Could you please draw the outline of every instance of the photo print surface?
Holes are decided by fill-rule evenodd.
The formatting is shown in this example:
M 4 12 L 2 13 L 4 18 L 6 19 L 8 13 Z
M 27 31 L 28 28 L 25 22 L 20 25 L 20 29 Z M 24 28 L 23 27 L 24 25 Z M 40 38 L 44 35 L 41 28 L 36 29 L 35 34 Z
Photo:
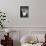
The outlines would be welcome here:
M 27 6 L 20 6 L 20 17 L 23 18 L 24 17 L 25 18 L 29 16 L 29 7 Z

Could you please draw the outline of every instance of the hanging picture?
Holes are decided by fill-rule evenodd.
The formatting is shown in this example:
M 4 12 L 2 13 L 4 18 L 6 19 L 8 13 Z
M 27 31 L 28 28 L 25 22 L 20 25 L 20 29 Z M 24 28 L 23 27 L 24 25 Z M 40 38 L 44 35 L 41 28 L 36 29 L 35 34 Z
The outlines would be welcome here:
M 27 6 L 20 6 L 20 17 L 23 18 L 24 16 L 24 18 L 29 16 L 29 7 Z

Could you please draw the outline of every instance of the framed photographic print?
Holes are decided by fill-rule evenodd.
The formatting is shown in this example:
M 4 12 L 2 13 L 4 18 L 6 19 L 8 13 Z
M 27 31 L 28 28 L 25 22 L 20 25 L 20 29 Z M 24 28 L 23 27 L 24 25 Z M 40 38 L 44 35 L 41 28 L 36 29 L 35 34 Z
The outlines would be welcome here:
M 20 17 L 23 18 L 24 16 L 24 18 L 29 16 L 29 7 L 27 6 L 20 6 Z

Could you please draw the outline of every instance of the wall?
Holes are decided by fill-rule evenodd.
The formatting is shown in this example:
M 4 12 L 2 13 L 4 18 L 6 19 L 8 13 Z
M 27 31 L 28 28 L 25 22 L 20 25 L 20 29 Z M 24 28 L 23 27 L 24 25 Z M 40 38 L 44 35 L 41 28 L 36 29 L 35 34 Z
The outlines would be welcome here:
M 28 0 L 23 1 L 25 0 L 6 0 L 8 1 L 4 0 L 1 0 L 0 5 L 1 3 L 0 7 L 1 6 L 0 8 L 1 10 L 6 12 L 7 18 L 9 22 L 6 24 L 6 27 L 20 27 L 25 26 L 23 27 L 28 26 L 29 26 L 29 22 L 31 25 L 30 19 L 31 21 L 31 17 L 30 15 L 28 19 L 26 18 L 24 19 L 23 17 L 21 20 L 20 15 L 20 6 L 24 6 L 25 5 L 29 6 L 30 13 L 31 11 L 31 5 L 30 7 L 31 3 L 31 0 L 27 1 Z M 31 13 L 28 14 L 31 15 Z M 19 23 L 19 24 L 18 25 L 18 23 Z
M 9 22 L 7 22 L 6 26 L 9 27 L 46 27 L 46 6 L 45 3 L 46 5 L 46 0 L 28 0 L 30 1 L 26 0 L 6 0 L 8 1 L 4 0 L 0 0 L 0 9 L 3 11 L 5 11 Z M 20 18 L 20 6 L 24 6 L 22 5 L 28 5 L 29 7 L 29 17 L 24 19 L 25 18 Z M 31 4 L 31 2 L 32 2 L 32 3 Z
M 46 0 L 32 0 L 33 4 L 32 2 L 32 26 L 37 26 L 42 27 L 46 27 L 46 20 L 45 22 L 46 18 L 46 4 L 45 6 L 46 2 L 45 4 Z

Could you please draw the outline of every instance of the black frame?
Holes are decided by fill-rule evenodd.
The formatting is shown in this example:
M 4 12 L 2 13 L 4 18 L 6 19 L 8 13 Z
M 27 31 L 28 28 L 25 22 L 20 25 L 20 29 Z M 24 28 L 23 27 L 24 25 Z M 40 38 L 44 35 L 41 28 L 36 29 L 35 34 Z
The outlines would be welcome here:
M 29 16 L 29 7 L 27 6 L 20 6 L 20 17 L 23 18 L 24 16 L 24 18 Z M 24 12 L 25 15 L 23 15 Z

